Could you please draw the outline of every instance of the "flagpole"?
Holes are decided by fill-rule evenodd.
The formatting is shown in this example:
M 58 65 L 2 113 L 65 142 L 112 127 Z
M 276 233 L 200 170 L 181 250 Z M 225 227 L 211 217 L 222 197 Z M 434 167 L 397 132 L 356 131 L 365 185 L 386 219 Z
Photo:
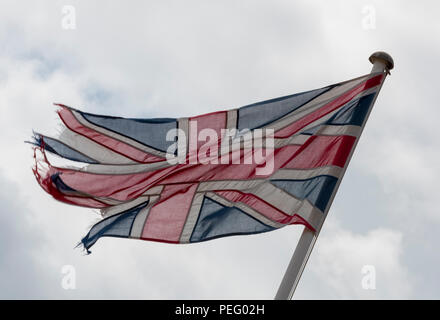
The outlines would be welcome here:
M 321 226 L 314 232 L 305 227 L 303 231 L 280 285 L 274 300 L 290 300 L 293 295 L 315 244 L 318 236 L 324 222 L 322 222 Z M 384 72 L 390 75 L 389 71 L 395 66 L 392 58 L 389 54 L 379 51 L 372 54 L 369 58 L 369 60 L 373 65 L 371 73 Z M 334 189 L 326 209 L 323 216 L 326 217 L 329 209 L 330 208 L 346 169 L 354 151 L 359 138 L 355 142 L 352 148 L 341 176 L 338 181 Z M 384 82 L 382 81 L 364 121 L 364 124 L 361 128 L 361 134 L 375 101 Z

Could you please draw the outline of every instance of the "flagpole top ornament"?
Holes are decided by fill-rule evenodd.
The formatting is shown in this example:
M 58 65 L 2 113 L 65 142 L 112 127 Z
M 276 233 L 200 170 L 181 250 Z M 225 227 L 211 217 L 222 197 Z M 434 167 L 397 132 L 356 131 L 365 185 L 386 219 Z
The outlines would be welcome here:
M 391 71 L 394 67 L 394 63 L 393 59 L 388 53 L 381 51 L 376 51 L 378 52 L 374 52 L 369 58 L 369 60 L 373 65 L 377 62 L 379 62 L 385 65 L 387 73 L 390 69 Z

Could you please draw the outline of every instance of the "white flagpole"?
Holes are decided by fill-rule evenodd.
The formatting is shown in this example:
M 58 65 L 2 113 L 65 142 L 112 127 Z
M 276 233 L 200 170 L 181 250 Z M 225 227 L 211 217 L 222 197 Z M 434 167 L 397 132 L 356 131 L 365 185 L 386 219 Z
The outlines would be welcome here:
M 274 300 L 290 300 L 292 297 L 297 286 L 303 271 L 316 241 L 323 224 L 314 232 L 306 228 L 305 227 L 297 245 L 283 278 Z M 369 58 L 369 60 L 373 65 L 371 73 L 384 72 L 389 75 L 389 70 L 393 69 L 394 65 L 392 57 L 387 53 L 379 51 L 372 54 Z M 324 214 L 325 218 L 337 192 L 340 183 L 344 175 L 349 162 L 355 149 L 360 136 L 356 140 L 352 148 L 347 160 L 341 176 L 338 181 L 334 189 Z M 382 81 L 367 114 L 361 129 L 361 134 L 367 120 L 384 81 Z

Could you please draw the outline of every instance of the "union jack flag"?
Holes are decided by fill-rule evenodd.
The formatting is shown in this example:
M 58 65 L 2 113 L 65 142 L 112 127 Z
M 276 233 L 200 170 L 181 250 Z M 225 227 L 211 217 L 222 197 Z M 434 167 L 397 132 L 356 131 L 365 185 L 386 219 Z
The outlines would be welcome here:
M 318 89 L 265 101 L 234 109 L 186 118 L 133 119 L 90 114 L 58 103 L 58 114 L 62 122 L 62 131 L 56 139 L 35 132 L 34 139 L 36 164 L 33 171 L 41 187 L 56 199 L 70 204 L 99 209 L 102 217 L 81 241 L 88 251 L 100 237 L 117 237 L 177 243 L 193 243 L 226 236 L 262 233 L 293 224 L 301 224 L 312 230 L 319 230 L 329 206 L 384 79 L 384 73 L 373 73 Z M 270 170 L 261 172 L 262 162 L 245 160 L 259 152 L 266 159 L 273 158 Z M 235 133 L 226 144 L 218 142 L 229 132 Z M 209 141 L 203 132 L 218 136 L 218 141 Z M 198 161 L 201 150 L 208 157 L 208 161 Z M 170 139 L 169 133 L 173 131 L 180 133 Z M 57 164 L 60 158 L 67 160 L 67 164 Z M 192 135 L 200 138 L 195 142 L 190 139 Z M 257 134 L 263 140 L 257 141 Z

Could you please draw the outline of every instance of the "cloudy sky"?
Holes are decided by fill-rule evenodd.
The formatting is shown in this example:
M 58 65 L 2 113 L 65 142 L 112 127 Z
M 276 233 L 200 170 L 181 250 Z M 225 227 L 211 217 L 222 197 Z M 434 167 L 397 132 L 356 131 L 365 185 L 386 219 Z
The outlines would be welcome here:
M 408 2 L 398 1 L 228 1 L 84 1 L 34 1 L 0 0 L 0 134 L 1 143 L 0 172 L 0 298 L 109 298 L 162 299 L 273 298 L 302 229 L 297 225 L 261 235 L 225 238 L 200 244 L 178 245 L 107 238 L 99 240 L 88 256 L 74 247 L 97 219 L 96 212 L 56 202 L 40 189 L 31 173 L 32 151 L 23 141 L 29 139 L 33 129 L 50 134 L 58 131 L 53 102 L 60 102 L 89 112 L 131 117 L 181 117 L 236 107 L 267 99 L 316 88 L 362 75 L 370 71 L 369 55 L 376 50 L 388 51 L 395 59 L 395 69 L 384 85 L 294 297 L 301 299 L 440 299 L 438 232 L 440 227 L 437 182 L 440 178 L 440 135 L 436 125 L 440 116 L 438 82 L 440 47 L 439 1 Z M 363 266 L 374 266 L 376 273 L 376 290 L 362 289 Z M 65 290 L 62 285 L 66 265 L 75 268 L 76 288 Z M 62 28 L 67 4 L 75 9 L 76 29 Z

